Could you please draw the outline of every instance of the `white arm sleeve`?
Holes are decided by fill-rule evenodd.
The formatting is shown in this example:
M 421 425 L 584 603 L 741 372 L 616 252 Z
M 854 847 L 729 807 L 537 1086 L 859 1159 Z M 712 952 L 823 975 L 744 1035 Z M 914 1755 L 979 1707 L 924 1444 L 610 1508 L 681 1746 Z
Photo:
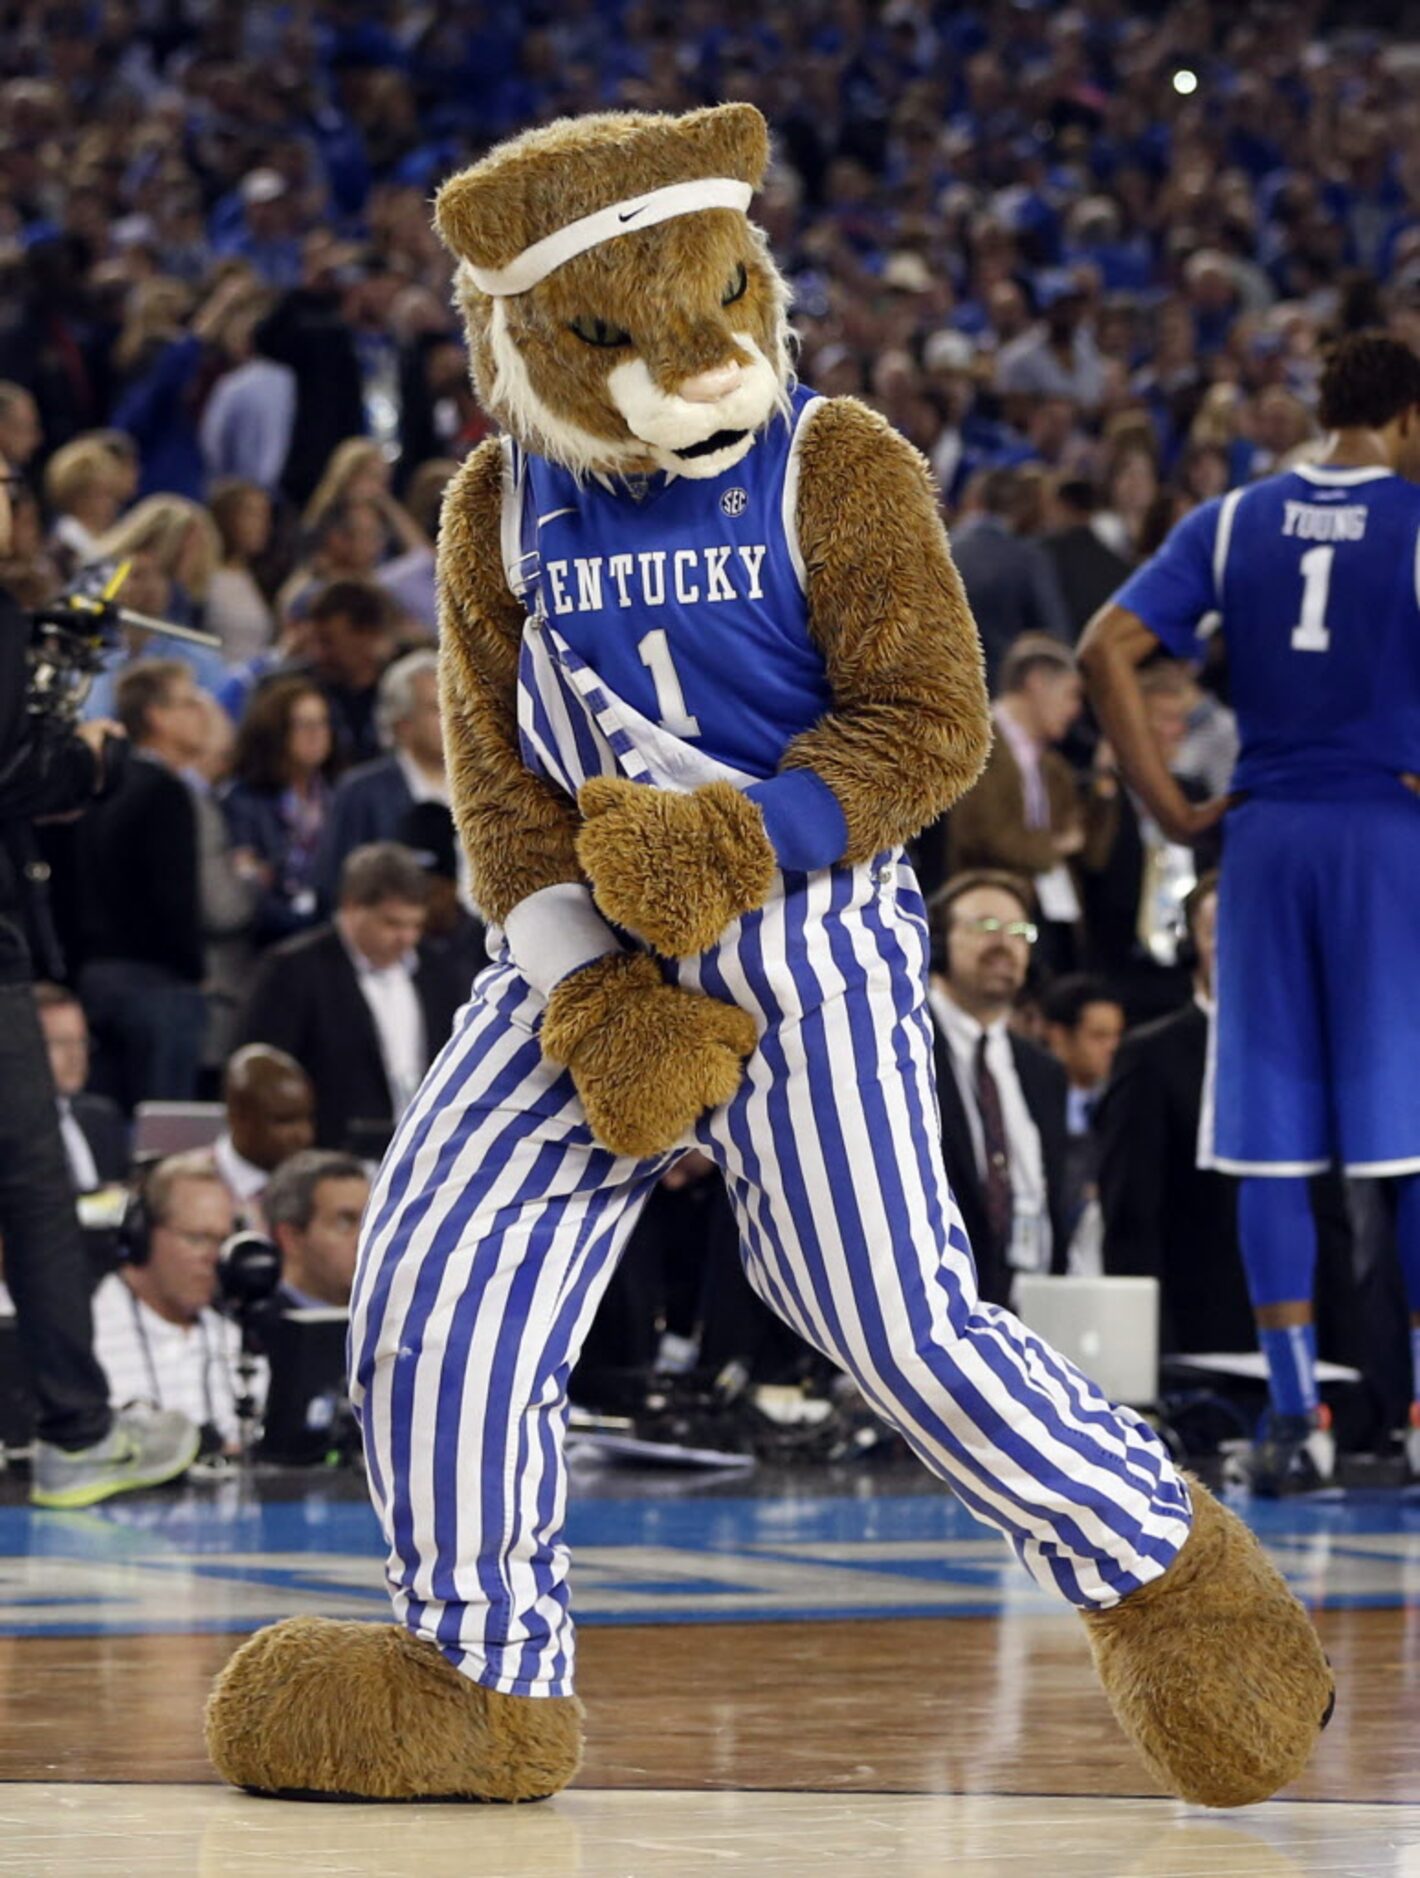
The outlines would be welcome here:
M 622 949 L 615 933 L 595 908 L 590 887 L 579 883 L 561 883 L 538 890 L 520 901 L 507 916 L 502 925 L 514 963 L 532 987 L 547 997 L 558 983 L 585 964 Z

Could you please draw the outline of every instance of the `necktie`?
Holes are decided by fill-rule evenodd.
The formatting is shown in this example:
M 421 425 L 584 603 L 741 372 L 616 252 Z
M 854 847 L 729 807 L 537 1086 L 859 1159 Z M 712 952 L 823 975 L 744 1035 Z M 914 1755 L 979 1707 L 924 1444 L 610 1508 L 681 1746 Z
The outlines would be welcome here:
M 67 1099 L 59 1097 L 58 1104 L 61 1137 L 76 1191 L 80 1193 L 92 1192 L 100 1187 L 101 1182 L 92 1152 Z
M 1010 1237 L 1013 1209 L 1008 1146 L 999 1089 L 987 1061 L 987 1038 L 984 1032 L 978 1040 L 975 1057 L 975 1093 L 982 1124 L 985 1167 L 983 1183 L 983 1199 L 994 1250 L 1003 1252 Z

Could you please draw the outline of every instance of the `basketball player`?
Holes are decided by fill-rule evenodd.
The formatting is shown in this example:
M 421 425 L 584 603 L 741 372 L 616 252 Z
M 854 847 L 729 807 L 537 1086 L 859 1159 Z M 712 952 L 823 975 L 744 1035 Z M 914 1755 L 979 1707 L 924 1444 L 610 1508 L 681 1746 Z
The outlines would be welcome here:
M 1253 1455 L 1252 1487 L 1264 1495 L 1323 1489 L 1333 1476 L 1334 1448 L 1316 1386 L 1312 1293 L 1316 1246 L 1306 1179 L 1339 1159 L 1348 1173 L 1397 1181 L 1399 1246 L 1410 1309 L 1416 1399 L 1420 1396 L 1420 808 L 1420 362 L 1407 346 L 1379 334 L 1356 334 L 1339 344 L 1320 380 L 1320 419 L 1330 433 L 1321 460 L 1231 492 L 1191 513 L 1091 624 L 1080 651 L 1096 712 L 1128 778 L 1167 834 L 1187 841 L 1226 814 L 1226 843 L 1218 915 L 1217 1008 L 1211 1112 L 1205 1104 L 1201 1162 L 1241 1177 L 1238 1230 L 1269 1379 L 1272 1410 Z M 1154 750 L 1145 723 L 1136 668 L 1161 647 L 1176 657 L 1198 658 L 1210 630 L 1223 633 L 1242 746 L 1231 797 L 1190 806 Z M 1412 1408 L 1406 1455 L 1412 1475 L 1420 1473 L 1420 1408 Z

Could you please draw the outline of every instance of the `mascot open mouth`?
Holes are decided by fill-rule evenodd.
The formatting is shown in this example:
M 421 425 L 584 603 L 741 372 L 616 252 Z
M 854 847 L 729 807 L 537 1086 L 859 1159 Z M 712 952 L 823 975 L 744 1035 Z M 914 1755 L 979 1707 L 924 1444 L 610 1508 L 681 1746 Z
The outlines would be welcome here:
M 674 454 L 680 458 L 693 459 L 712 455 L 737 445 L 750 434 L 745 429 L 720 429 L 701 442 L 675 450 Z

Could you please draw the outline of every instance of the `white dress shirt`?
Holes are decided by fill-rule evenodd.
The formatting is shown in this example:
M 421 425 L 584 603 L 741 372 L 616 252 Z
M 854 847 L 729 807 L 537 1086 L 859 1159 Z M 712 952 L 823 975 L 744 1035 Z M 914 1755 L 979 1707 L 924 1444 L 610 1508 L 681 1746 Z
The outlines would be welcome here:
M 1070 1084 L 1067 1089 L 1067 1133 L 1073 1137 L 1087 1136 L 1091 1130 L 1093 1112 L 1102 1089 L 1099 1087 L 1087 1089 Z
M 413 975 L 419 960 L 412 950 L 389 967 L 378 968 L 343 935 L 342 939 L 357 976 L 360 989 L 373 1018 L 390 1093 L 393 1120 L 398 1121 L 418 1090 L 428 1063 L 424 1018 Z
M 117 1272 L 102 1280 L 93 1297 L 94 1352 L 108 1379 L 110 1402 L 117 1408 L 136 1401 L 183 1412 L 197 1425 L 212 1424 L 227 1443 L 237 1438 L 236 1381 L 241 1338 L 237 1326 L 211 1309 L 204 1309 L 192 1325 L 174 1324 L 141 1301 Z M 252 1385 L 258 1406 L 264 1401 L 270 1374 L 264 1361 L 260 1361 Z
M 224 1131 L 213 1145 L 213 1160 L 218 1175 L 232 1197 L 235 1209 L 246 1229 L 254 1231 L 265 1231 L 266 1225 L 260 1198 L 269 1179 L 268 1173 L 240 1155 L 235 1148 L 229 1131 Z
M 416 763 L 406 750 L 398 749 L 394 752 L 396 760 L 414 803 L 432 801 L 451 808 L 451 799 L 447 777 L 435 779 Z
M 73 1113 L 69 1098 L 59 1095 L 57 1102 L 61 1137 L 76 1193 L 89 1193 L 98 1189 L 102 1183 L 89 1144 Z
M 1013 1205 L 1011 1240 L 1006 1257 L 1013 1269 L 1044 1272 L 1050 1270 L 1052 1238 L 1040 1134 L 1030 1114 L 1012 1053 L 1007 1020 L 1004 1016 L 985 1029 L 987 1065 L 998 1087 L 1006 1136 Z M 979 1174 L 985 1179 L 984 1132 L 976 1097 L 975 1080 L 976 1053 L 984 1029 L 935 982 L 929 989 L 929 1005 L 946 1041 L 971 1136 L 974 1160 Z

